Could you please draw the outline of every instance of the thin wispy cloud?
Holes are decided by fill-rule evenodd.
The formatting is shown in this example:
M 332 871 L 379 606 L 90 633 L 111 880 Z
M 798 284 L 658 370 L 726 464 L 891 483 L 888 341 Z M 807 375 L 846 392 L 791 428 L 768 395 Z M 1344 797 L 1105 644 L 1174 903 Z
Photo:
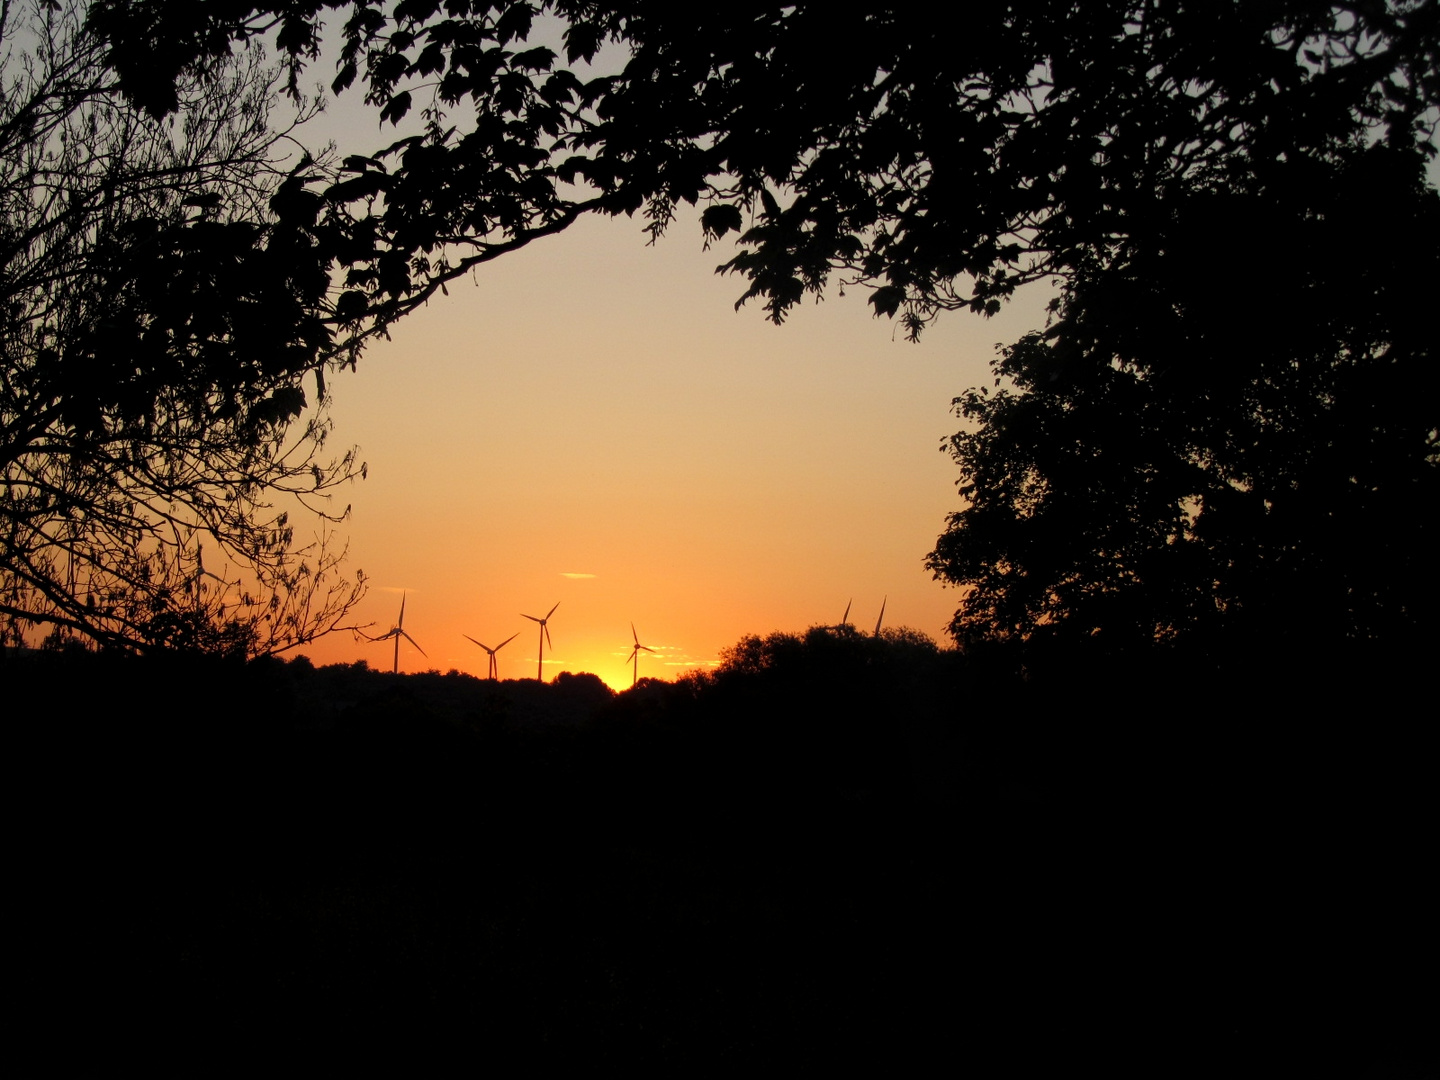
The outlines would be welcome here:
M 646 643 L 646 647 L 651 651 L 658 654 L 680 654 L 683 656 L 689 656 L 682 646 L 661 644 L 652 646 Z M 612 655 L 628 655 L 630 649 L 626 648 L 622 648 L 613 652 Z
M 717 659 L 698 659 L 679 646 L 656 646 L 657 650 L 668 655 L 657 658 L 663 667 L 690 669 L 718 667 L 721 661 Z
M 598 575 L 591 573 L 567 572 L 561 572 L 560 576 L 571 580 L 594 579 Z

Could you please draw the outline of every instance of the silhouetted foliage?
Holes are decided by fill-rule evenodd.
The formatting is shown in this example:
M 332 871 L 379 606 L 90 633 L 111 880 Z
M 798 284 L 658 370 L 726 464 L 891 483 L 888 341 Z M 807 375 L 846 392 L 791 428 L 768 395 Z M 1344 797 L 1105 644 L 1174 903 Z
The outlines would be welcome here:
M 349 160 L 351 176 L 324 192 L 324 223 L 340 265 L 351 267 L 354 308 L 386 319 L 442 280 L 590 213 L 644 213 L 653 232 L 663 231 L 680 203 L 703 204 L 702 227 L 712 239 L 737 233 L 744 251 L 728 263 L 776 320 L 832 277 L 869 286 L 876 313 L 903 316 L 913 334 L 938 310 L 965 306 L 987 311 L 1021 283 L 1075 274 L 1131 244 L 1145 246 L 1155 208 L 1177 192 L 1218 183 L 1318 149 L 1359 121 L 1399 150 L 1426 139 L 1440 91 L 1440 30 L 1429 2 L 1341 6 L 1314 0 L 1281 4 L 1046 0 L 1014 9 L 996 4 L 967 12 L 962 34 L 911 5 L 741 2 L 698 11 L 658 0 L 439 3 L 423 0 L 385 10 L 368 3 L 335 3 L 345 14 L 335 92 L 360 81 L 383 122 L 420 113 L 420 131 L 369 157 Z M 90 16 L 128 95 L 158 116 L 174 108 L 173 78 L 226 57 L 235 44 L 275 27 L 295 80 L 318 55 L 319 23 L 331 5 L 312 0 L 193 5 L 98 0 Z M 609 41 L 628 52 L 620 73 L 592 78 L 583 66 Z M 565 57 L 533 40 L 536 16 L 555 16 Z M 386 209 L 348 225 L 342 207 L 378 197 Z
M 126 106 L 77 4 L 33 4 L 0 9 L 0 353 L 0 639 L 18 642 L 33 624 L 108 645 L 256 654 L 293 646 L 333 627 L 361 592 L 335 575 L 341 557 L 323 538 L 297 543 L 291 514 L 317 513 L 322 527 L 345 516 L 327 509 L 332 490 L 361 470 L 352 453 L 329 459 L 322 373 L 337 357 L 327 319 L 330 277 L 308 238 L 273 211 L 293 162 L 295 133 L 318 109 L 312 101 L 275 123 L 276 76 L 257 51 L 221 60 L 172 82 L 172 116 L 153 120 Z M 302 377 L 316 377 L 317 407 L 307 417 Z
M 1400 682 L 1337 664 L 1311 682 L 1177 683 L 1160 664 L 1077 665 L 1046 677 L 1005 647 L 1007 637 L 1208 636 L 1236 616 L 1250 641 L 1341 556 L 1317 504 L 1282 493 L 1332 494 L 1348 516 L 1432 502 L 1433 392 L 1415 299 L 1428 278 L 1365 219 L 1378 198 L 1433 259 L 1433 196 L 1419 186 L 1413 149 L 1436 93 L 1436 4 L 1047 3 L 966 9 L 963 34 L 911 6 L 556 4 L 572 66 L 614 35 L 634 50 L 621 76 L 587 81 L 526 41 L 537 6 L 521 3 L 113 3 L 90 8 L 126 89 L 153 117 L 185 116 L 185 94 L 228 72 L 236 43 L 271 31 L 301 74 L 326 11 L 344 12 L 340 86 L 362 77 L 387 122 L 420 111 L 420 132 L 334 173 L 308 163 L 262 194 L 258 246 L 201 246 L 245 263 L 279 237 L 326 341 L 274 355 L 281 371 L 237 379 L 238 416 L 413 307 L 454 275 L 592 212 L 645 212 L 658 232 L 681 201 L 705 202 L 701 225 L 713 239 L 745 229 L 737 269 L 776 318 L 834 274 L 872 286 L 874 307 L 917 330 L 939 308 L 992 305 L 1022 281 L 1056 274 L 1066 283 L 1055 326 L 1005 355 L 1009 392 L 972 398 L 981 430 L 956 441 L 976 502 L 936 554 L 983 586 L 991 550 L 1025 568 L 1021 580 L 978 589 L 962 652 L 890 631 L 875 639 L 840 628 L 743 640 L 715 673 L 611 696 L 585 675 L 543 683 L 215 658 L 97 656 L 67 647 L 2 657 L 16 772 L 19 1034 L 80 1071 L 130 1056 L 194 1072 L 195 1061 L 275 1058 L 304 1043 L 330 1067 L 447 1053 L 535 1065 L 907 1070 L 951 1061 L 980 1075 L 1054 1075 L 1091 1060 L 1116 1073 L 1233 1072 L 1237 1061 L 1269 1074 L 1406 1075 L 1432 1051 L 1430 1003 L 1411 983 L 1433 968 L 1427 886 L 1433 750 L 1415 716 L 1425 669 Z M 1388 634 L 1414 617 L 1378 563 L 1346 568 L 1342 634 Z M 229 386 L 234 318 L 172 369 L 180 386 Z M 205 190 L 160 229 L 173 248 L 227 205 Z M 1288 307 L 1276 324 L 1230 325 L 1262 276 Z M 1412 516 L 1390 528 L 1382 557 L 1423 575 Z M 102 421 L 123 404 L 123 349 L 99 386 Z M 1371 488 L 1337 494 L 1331 446 Z M 1057 526 L 1024 537 L 1028 498 Z M 1323 258 L 1336 252 L 1354 289 L 1341 291 Z M 1386 395 L 1390 358 L 1412 383 Z
M 1158 202 L 1148 243 L 1070 284 L 1056 323 L 1005 350 L 995 368 L 997 389 L 971 390 L 956 406 L 971 426 L 951 440 L 968 506 L 954 516 L 928 562 L 937 576 L 968 590 L 951 629 L 961 641 L 1011 637 L 1114 653 L 1161 646 L 1276 662 L 1370 641 L 1405 650 L 1432 636 L 1439 593 L 1433 506 L 1440 495 L 1440 393 L 1428 296 L 1440 274 L 1440 195 L 1425 184 L 1420 157 L 1384 146 L 1339 141 L 1326 155 L 1271 167 L 1266 185 L 1245 180 Z M 1261 236 L 1276 262 L 1253 287 L 1234 289 L 1236 271 Z
M 1011 348 L 996 369 L 1009 391 L 963 398 L 962 414 L 979 426 L 954 442 L 971 506 L 957 515 L 930 560 L 936 573 L 970 590 L 954 627 L 961 636 L 1026 637 L 1043 625 L 1133 641 L 1202 636 L 1243 623 L 1252 639 L 1291 617 L 1336 640 L 1408 633 L 1434 598 L 1417 509 L 1429 506 L 1436 455 L 1426 344 L 1414 336 L 1420 289 L 1433 278 L 1432 198 L 1420 181 L 1440 96 L 1440 18 L 1428 0 L 1350 6 L 1327 3 L 1047 2 L 969 11 L 961 35 L 907 5 L 731 4 L 700 12 L 650 0 L 465 3 L 347 4 L 336 93 L 358 81 L 384 121 L 420 112 L 418 129 L 331 180 L 296 172 L 289 187 L 319 257 L 348 275 L 336 314 L 382 326 L 470 267 L 566 226 L 584 212 L 642 214 L 658 236 L 682 203 L 698 204 L 707 241 L 736 233 L 741 251 L 721 268 L 743 275 L 774 320 L 833 280 L 868 288 L 876 314 L 898 316 L 913 337 L 942 309 L 990 311 L 1025 282 L 1059 282 L 1053 325 Z M 317 54 L 320 3 L 207 5 L 96 3 L 91 14 L 128 95 L 158 116 L 173 108 L 171 77 L 213 64 L 277 19 L 293 82 Z M 583 67 L 607 41 L 628 51 L 619 74 L 590 78 Z M 558 19 L 565 57 L 531 39 L 538 13 Z M 1263 282 L 1235 293 L 1236 266 L 1264 265 Z M 1273 318 L 1245 313 L 1273 292 Z

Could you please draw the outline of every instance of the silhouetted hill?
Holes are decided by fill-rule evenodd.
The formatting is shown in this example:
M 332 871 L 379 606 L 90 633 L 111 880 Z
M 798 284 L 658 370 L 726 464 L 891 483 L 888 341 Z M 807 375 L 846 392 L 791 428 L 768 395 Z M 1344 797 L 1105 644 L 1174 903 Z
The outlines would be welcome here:
M 590 675 L 494 684 L 460 675 L 396 676 L 355 667 L 46 654 L 12 657 L 4 669 L 20 819 L 19 981 L 31 989 L 21 1026 L 60 1043 L 75 1067 L 143 1053 L 163 1071 L 263 1056 L 295 1038 L 327 1066 L 397 1054 L 412 1065 L 459 1051 L 477 1062 L 756 1067 L 947 1061 L 986 1075 L 1032 1076 L 1058 1063 L 1102 1060 L 1113 1074 L 1317 1069 L 1333 1075 L 1408 1075 L 1433 1025 L 1412 983 L 1431 963 L 1426 875 L 1433 805 L 1427 721 L 1378 689 L 1343 694 L 1281 685 L 1245 691 L 1151 679 L 1028 679 L 999 657 L 965 657 L 919 641 L 816 630 L 741 641 L 715 673 L 613 694 Z

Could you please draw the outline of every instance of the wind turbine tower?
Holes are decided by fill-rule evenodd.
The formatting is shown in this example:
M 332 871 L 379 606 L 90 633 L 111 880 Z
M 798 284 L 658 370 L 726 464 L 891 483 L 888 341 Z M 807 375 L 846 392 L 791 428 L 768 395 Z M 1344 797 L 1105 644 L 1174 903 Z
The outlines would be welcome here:
M 543 683 L 543 652 L 546 642 L 551 640 L 548 631 L 548 620 L 558 607 L 559 601 L 543 618 L 532 616 L 522 613 L 522 616 L 538 623 L 540 627 L 540 634 L 539 657 L 537 663 L 537 680 Z M 551 646 L 553 650 L 553 640 Z
M 632 687 L 638 683 L 638 652 L 645 651 L 655 653 L 655 650 L 641 644 L 638 639 L 638 635 L 632 621 L 632 637 L 634 641 L 634 647 L 629 658 L 633 663 L 632 680 Z
M 231 584 L 223 578 L 209 571 L 204 567 L 203 558 L 203 544 L 197 542 L 195 572 L 191 575 L 189 583 L 194 594 L 195 599 L 198 605 L 203 585 L 202 578 L 209 577 L 227 587 Z
M 487 646 L 470 636 L 461 634 L 488 653 L 488 678 L 492 681 L 498 680 L 498 666 L 496 653 L 517 636 L 518 632 L 493 648 Z
M 389 631 L 381 636 L 369 639 L 373 641 L 382 641 L 393 637 L 395 641 L 393 666 L 392 671 L 398 674 L 398 664 L 399 642 L 402 637 L 411 643 L 424 656 L 429 657 L 413 638 L 403 630 L 403 621 L 405 610 L 406 594 L 402 592 L 402 603 L 397 624 Z

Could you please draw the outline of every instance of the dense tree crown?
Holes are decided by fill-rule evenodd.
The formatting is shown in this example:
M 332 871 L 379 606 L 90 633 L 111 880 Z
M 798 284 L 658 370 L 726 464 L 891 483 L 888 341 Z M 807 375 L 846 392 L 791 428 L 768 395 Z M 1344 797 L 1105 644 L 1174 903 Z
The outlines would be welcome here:
M 326 456 L 323 411 L 297 423 L 307 400 L 299 381 L 333 361 L 335 341 L 323 321 L 330 278 L 308 239 L 277 221 L 267 205 L 284 179 L 294 131 L 315 110 L 304 105 L 293 123 L 271 125 L 277 78 L 256 53 L 221 59 L 202 76 L 185 73 L 174 83 L 174 116 L 154 120 L 122 103 L 99 42 L 86 32 L 74 7 L 7 7 L 0 14 L 5 54 L 0 92 L 0 482 L 0 637 L 17 641 L 31 625 L 106 643 L 248 653 L 290 647 L 334 625 L 358 592 L 333 576 L 338 552 L 296 540 L 290 516 L 305 505 L 335 519 L 327 495 L 357 468 L 352 455 Z
M 959 35 L 911 5 L 733 4 L 702 12 L 662 2 L 551 3 L 406 0 L 389 11 L 375 3 L 147 4 L 102 0 L 92 7 L 92 22 L 113 44 L 111 59 L 133 99 L 157 113 L 171 107 L 169 73 L 222 58 L 243 37 L 275 29 L 297 73 L 316 53 L 323 18 L 338 20 L 345 40 L 335 90 L 361 80 L 383 119 L 423 111 L 425 132 L 346 164 L 352 174 L 306 212 L 382 197 L 387 211 L 355 232 L 328 213 L 334 250 L 369 303 L 388 313 L 408 294 L 588 212 L 644 213 L 662 230 L 679 202 L 704 202 L 707 233 L 741 232 L 742 252 L 728 263 L 775 319 L 833 276 L 869 284 L 877 312 L 903 312 L 913 331 L 941 307 L 989 309 L 1022 282 L 1073 273 L 1147 237 L 1169 199 L 1188 191 L 1264 184 L 1270 168 L 1366 127 L 1398 147 L 1426 138 L 1440 87 L 1436 5 L 1427 1 L 1388 4 L 1048 2 L 970 10 Z M 630 57 L 619 75 L 587 79 L 583 66 L 607 39 L 624 43 Z M 562 20 L 565 57 L 527 40 L 541 12 Z
M 1171 208 L 1151 249 L 1070 287 L 1057 324 L 1010 347 L 997 366 L 999 387 L 973 390 L 956 403 L 971 426 L 951 440 L 968 506 L 954 515 L 929 560 L 937 575 L 970 589 L 952 628 L 960 638 L 1051 635 L 1127 649 L 1159 640 L 1275 656 L 1356 640 L 1404 641 L 1425 630 L 1437 598 L 1433 504 L 1440 495 L 1436 362 L 1429 296 L 1440 277 L 1440 198 L 1422 184 L 1412 156 L 1381 147 L 1348 149 L 1298 181 L 1303 192 L 1203 193 Z
M 956 630 L 1026 637 L 1047 626 L 1113 626 L 1108 609 L 1144 641 L 1243 611 L 1284 610 L 1345 564 L 1377 566 L 1395 556 L 1354 525 L 1357 514 L 1394 513 L 1380 532 L 1405 549 L 1406 581 L 1430 580 L 1410 513 L 1434 482 L 1435 458 L 1427 343 L 1413 331 L 1414 287 L 1432 268 L 1374 234 L 1432 229 L 1434 194 L 1421 180 L 1440 101 L 1440 5 L 1428 0 L 1368 4 L 1065 0 L 969 9 L 962 34 L 940 25 L 921 6 L 740 3 L 700 11 L 654 0 L 489 3 L 476 1 L 94 2 L 86 30 L 129 103 L 153 120 L 186 114 L 188 87 L 213 86 L 262 38 L 278 47 L 297 101 L 325 33 L 340 35 L 332 93 L 362 93 L 384 123 L 419 118 L 415 132 L 338 163 L 301 159 L 242 216 L 266 222 L 248 257 L 284 250 L 291 340 L 255 348 L 232 330 L 215 333 L 224 348 L 274 358 L 280 382 L 264 393 L 283 410 L 298 371 L 354 357 L 364 341 L 467 270 L 592 213 L 641 214 L 658 235 L 682 203 L 699 204 L 706 239 L 738 238 L 738 252 L 724 264 L 775 320 L 828 283 L 867 288 L 876 313 L 900 318 L 912 337 L 943 309 L 990 311 L 1025 282 L 1058 282 L 1053 324 L 1010 349 L 998 364 L 1000 392 L 962 399 L 971 427 L 954 441 L 968 507 L 955 516 L 930 561 L 937 574 L 966 588 Z M 1365 574 L 1335 586 L 1345 598 L 1336 633 L 1363 636 L 1419 619 L 1419 596 Z M 1335 514 L 1359 550 L 1315 538 L 1316 514 Z M 622 70 L 596 76 L 588 65 L 607 41 L 624 46 Z M 1375 388 L 1409 379 L 1421 388 L 1401 405 Z M 206 385 L 233 361 L 196 355 Z M 1381 206 L 1395 217 L 1381 231 L 1364 224 Z M 1275 318 L 1245 317 L 1270 292 Z M 1067 510 L 1078 499 L 1099 524 Z

